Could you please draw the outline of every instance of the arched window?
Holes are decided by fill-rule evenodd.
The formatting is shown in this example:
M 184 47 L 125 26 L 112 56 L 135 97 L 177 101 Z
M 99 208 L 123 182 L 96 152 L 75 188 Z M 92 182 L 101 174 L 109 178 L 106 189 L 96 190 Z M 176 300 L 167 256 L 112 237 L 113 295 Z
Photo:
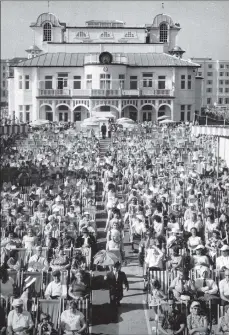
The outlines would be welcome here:
M 43 29 L 43 41 L 51 41 L 52 39 L 52 28 L 51 24 L 47 22 L 47 23 L 44 24 Z
M 100 38 L 113 38 L 112 33 L 105 31 L 100 35 Z
M 168 40 L 168 28 L 166 23 L 162 23 L 160 26 L 160 42 L 167 42 Z
M 87 33 L 83 31 L 79 31 L 76 35 L 76 38 L 80 38 L 85 39 L 83 38 L 88 38 L 88 34 Z
M 125 33 L 124 37 L 127 38 L 135 38 L 135 34 L 133 32 L 129 31 Z

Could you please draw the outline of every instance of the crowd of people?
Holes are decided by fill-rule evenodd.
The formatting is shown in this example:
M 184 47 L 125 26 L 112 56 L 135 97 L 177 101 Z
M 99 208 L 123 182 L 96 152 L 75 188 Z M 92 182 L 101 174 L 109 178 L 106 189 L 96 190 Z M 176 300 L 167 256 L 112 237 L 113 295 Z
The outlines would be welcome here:
M 143 124 L 132 135 L 114 127 L 103 128 L 102 138 L 106 137 L 107 130 L 111 131 L 109 145 L 103 158 L 101 154 L 101 142 L 92 132 L 89 138 L 69 127 L 61 128 L 50 125 L 28 134 L 27 138 L 21 140 L 13 155 L 3 155 L 5 168 L 18 170 L 11 180 L 3 182 L 1 190 L 1 263 L 0 274 L 1 296 L 1 331 L 23 335 L 35 330 L 40 334 L 53 334 L 60 328 L 64 334 L 80 334 L 88 332 L 88 309 L 91 303 L 91 271 L 97 250 L 96 203 L 98 194 L 102 189 L 102 199 L 107 215 L 105 230 L 106 234 L 106 252 L 114 255 L 115 261 L 105 279 L 110 291 L 111 302 L 119 305 L 123 297 L 123 285 L 129 290 L 128 279 L 120 268 L 126 265 L 124 239 L 127 229 L 133 252 L 137 254 L 143 273 L 144 288 L 152 314 L 151 319 L 159 322 L 159 331 L 164 334 L 180 334 L 187 328 L 189 333 L 207 334 L 213 324 L 218 324 L 218 332 L 228 335 L 229 331 L 229 243 L 228 238 L 229 222 L 228 218 L 229 212 L 228 195 L 229 177 L 226 163 L 220 159 L 216 172 L 216 159 L 214 155 L 214 141 L 204 137 L 199 138 L 193 137 L 189 126 L 158 127 L 152 124 Z

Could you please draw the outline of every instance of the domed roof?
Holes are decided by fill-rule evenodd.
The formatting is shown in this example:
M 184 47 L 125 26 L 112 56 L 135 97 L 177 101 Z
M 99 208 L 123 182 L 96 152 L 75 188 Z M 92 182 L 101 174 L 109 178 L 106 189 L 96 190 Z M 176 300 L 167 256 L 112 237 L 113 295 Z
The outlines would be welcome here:
M 31 26 L 32 27 L 38 27 L 42 26 L 44 22 L 49 22 L 55 27 L 60 27 L 64 24 L 61 24 L 58 18 L 54 14 L 50 13 L 42 13 L 37 19 L 36 23 L 32 23 Z
M 159 14 L 157 15 L 156 15 L 153 21 L 152 27 L 158 27 L 161 23 L 165 22 L 166 23 L 170 25 L 168 26 L 174 26 L 174 23 L 172 19 L 169 15 L 163 14 Z
M 169 51 L 175 51 L 173 52 L 178 51 L 184 52 L 184 51 L 181 47 L 177 46 L 174 47 L 174 48 Z

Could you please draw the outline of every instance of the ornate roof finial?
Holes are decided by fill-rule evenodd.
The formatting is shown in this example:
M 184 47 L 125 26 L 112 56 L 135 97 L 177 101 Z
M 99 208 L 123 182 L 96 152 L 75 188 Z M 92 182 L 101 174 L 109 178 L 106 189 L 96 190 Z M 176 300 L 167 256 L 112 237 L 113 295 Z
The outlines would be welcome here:
M 164 3 L 162 3 L 162 10 L 164 9 Z M 163 12 L 164 11 L 162 11 L 162 12 Z

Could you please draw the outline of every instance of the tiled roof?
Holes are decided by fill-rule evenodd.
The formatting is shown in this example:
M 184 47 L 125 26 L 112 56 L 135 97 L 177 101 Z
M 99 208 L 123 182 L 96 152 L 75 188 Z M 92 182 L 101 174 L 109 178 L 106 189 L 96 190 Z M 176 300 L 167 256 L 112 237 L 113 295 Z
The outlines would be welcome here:
M 46 53 L 19 63 L 17 66 L 20 67 L 75 67 L 79 67 L 84 66 L 84 60 L 85 56 L 88 56 L 88 53 L 67 53 L 61 52 L 59 53 Z M 125 53 L 120 56 L 125 56 L 127 60 L 126 64 L 129 66 L 143 66 L 166 67 L 198 67 L 200 66 L 196 63 L 181 59 L 175 57 L 164 53 Z M 97 52 L 96 55 L 100 55 Z

